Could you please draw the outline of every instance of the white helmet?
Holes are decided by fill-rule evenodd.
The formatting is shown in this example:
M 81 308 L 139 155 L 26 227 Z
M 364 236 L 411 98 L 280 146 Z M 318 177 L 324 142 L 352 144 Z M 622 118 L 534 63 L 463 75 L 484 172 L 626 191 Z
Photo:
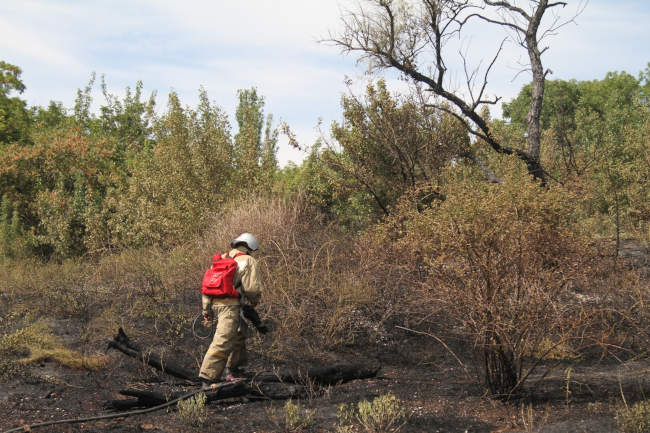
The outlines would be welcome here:
M 236 238 L 231 241 L 231 248 L 235 248 L 239 245 L 243 245 L 251 251 L 255 251 L 259 249 L 259 244 L 256 238 L 252 234 L 248 233 L 243 233 Z

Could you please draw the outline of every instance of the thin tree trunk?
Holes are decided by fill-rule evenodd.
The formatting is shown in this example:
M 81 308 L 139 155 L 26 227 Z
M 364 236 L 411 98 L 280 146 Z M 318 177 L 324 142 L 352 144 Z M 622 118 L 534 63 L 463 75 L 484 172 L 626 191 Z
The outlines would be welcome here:
M 476 164 L 481 170 L 484 174 L 486 178 L 489 182 L 494 183 L 501 184 L 501 179 L 495 175 L 489 167 L 474 153 L 470 151 L 471 152 L 464 153 L 462 156 L 470 160 Z
M 540 144 L 541 140 L 540 121 L 545 85 L 545 79 L 546 73 L 544 70 L 541 59 L 542 54 L 538 46 L 537 33 L 544 13 L 548 5 L 548 0 L 541 0 L 538 5 L 535 13 L 530 20 L 525 37 L 526 45 L 530 61 L 533 76 L 531 100 L 527 120 L 528 147 L 527 152 L 531 159 L 540 164 Z M 538 170 L 532 173 L 536 179 L 540 179 L 544 185 L 546 181 L 544 173 L 540 165 Z

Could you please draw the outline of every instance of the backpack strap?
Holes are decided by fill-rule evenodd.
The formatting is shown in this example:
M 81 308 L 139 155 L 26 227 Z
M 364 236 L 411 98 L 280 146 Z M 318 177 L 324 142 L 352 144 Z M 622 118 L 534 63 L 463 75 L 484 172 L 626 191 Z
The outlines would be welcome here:
M 244 290 L 242 281 L 240 279 L 235 285 L 235 287 L 240 296 L 240 299 L 243 299 L 244 294 Z M 240 256 L 244 256 L 249 255 L 249 254 L 242 252 L 240 252 L 234 255 L 233 259 L 234 259 Z

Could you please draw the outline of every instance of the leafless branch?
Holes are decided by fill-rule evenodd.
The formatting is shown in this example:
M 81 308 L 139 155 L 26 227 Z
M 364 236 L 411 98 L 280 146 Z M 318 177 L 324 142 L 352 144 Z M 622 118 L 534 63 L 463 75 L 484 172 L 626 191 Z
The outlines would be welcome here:
M 414 82 L 426 85 L 430 91 L 449 102 L 455 109 L 448 111 L 462 121 L 470 133 L 481 138 L 496 152 L 515 155 L 525 161 L 531 173 L 543 180 L 544 173 L 539 161 L 541 137 L 539 127 L 544 81 L 550 70 L 543 68 L 541 57 L 549 47 L 539 48 L 539 41 L 574 19 L 562 22 L 557 15 L 546 30 L 540 30 L 541 21 L 547 10 L 566 5 L 565 1 L 529 0 L 530 12 L 519 6 L 520 2 L 505 0 L 484 0 L 480 3 L 467 0 L 419 0 L 420 7 L 401 8 L 394 2 L 383 0 L 368 0 L 374 6 L 347 15 L 343 18 L 344 30 L 341 36 L 330 40 L 347 52 L 360 52 L 359 60 L 368 60 L 370 69 L 395 69 Z M 444 50 L 446 41 L 453 36 L 460 36 L 466 23 L 474 18 L 509 29 L 513 34 L 512 38 L 527 50 L 533 77 L 533 92 L 528 118 L 528 151 L 509 148 L 498 141 L 492 134 L 488 124 L 476 110 L 483 104 L 495 104 L 500 98 L 485 98 L 489 76 L 502 52 L 506 39 L 502 40 L 494 56 L 486 66 L 481 84 L 477 85 L 477 78 L 482 67 L 480 62 L 474 68 L 469 62 L 466 53 L 460 52 L 468 94 L 467 99 L 447 87 L 446 78 L 447 69 Z M 430 69 L 420 66 L 419 61 L 432 59 Z M 579 11 L 585 9 L 582 2 Z
M 478 13 L 476 13 L 468 16 L 464 19 L 463 24 L 467 22 L 472 18 L 478 18 L 486 22 L 497 25 L 509 27 L 518 32 L 522 33 L 526 33 L 526 30 L 518 25 L 505 21 L 498 20 L 490 18 Z
M 492 104 L 496 104 L 500 98 L 496 98 L 493 102 L 483 100 L 483 95 L 485 91 L 488 81 L 488 76 L 490 72 L 501 52 L 506 39 L 504 39 L 501 43 L 497 52 L 493 58 L 491 63 L 486 69 L 481 90 L 480 90 L 477 101 L 474 102 L 472 109 L 475 110 L 480 104 L 485 103 Z
M 496 1 L 484 0 L 487 5 L 494 6 L 506 9 L 510 11 L 515 12 L 521 15 L 525 20 L 530 20 L 531 18 L 524 10 L 516 6 L 508 1 Z

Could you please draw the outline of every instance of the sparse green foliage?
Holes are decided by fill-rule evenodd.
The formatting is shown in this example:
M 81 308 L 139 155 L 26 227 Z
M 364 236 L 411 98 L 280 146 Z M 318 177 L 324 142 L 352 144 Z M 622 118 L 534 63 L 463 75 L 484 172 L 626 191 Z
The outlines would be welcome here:
M 310 427 L 314 422 L 313 417 L 315 410 L 303 409 L 299 403 L 294 403 L 290 398 L 284 405 L 283 410 L 285 414 L 279 414 L 276 408 L 272 406 L 268 406 L 265 410 L 268 418 L 279 430 L 285 433 L 299 433 Z
M 338 420 L 337 433 L 348 433 L 360 431 L 368 433 L 391 433 L 398 432 L 404 424 L 406 420 L 407 414 L 402 402 L 392 394 L 388 393 L 377 397 L 370 401 L 365 400 L 358 403 L 356 407 L 348 404 L 342 404 L 338 406 Z
M 207 420 L 207 412 L 206 403 L 207 399 L 204 393 L 200 392 L 184 400 L 180 400 L 177 404 L 178 416 L 185 425 L 197 427 L 203 426 Z
M 650 431 L 650 400 L 644 400 L 633 404 L 630 406 L 625 405 L 616 411 L 616 423 L 621 433 L 644 433 Z

